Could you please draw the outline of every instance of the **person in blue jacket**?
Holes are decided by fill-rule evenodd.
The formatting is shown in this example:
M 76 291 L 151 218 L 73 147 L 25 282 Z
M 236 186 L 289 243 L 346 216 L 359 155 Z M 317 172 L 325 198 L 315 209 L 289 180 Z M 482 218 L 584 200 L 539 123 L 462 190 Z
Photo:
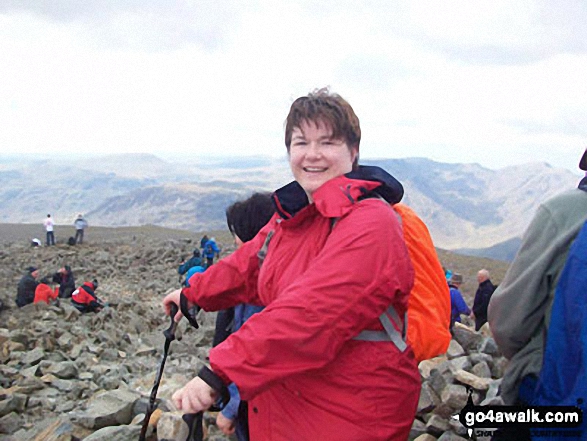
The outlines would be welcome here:
M 463 280 L 462 275 L 455 273 L 454 272 L 448 282 L 450 291 L 451 303 L 451 316 L 450 329 L 452 330 L 455 322 L 461 322 L 460 314 L 470 315 L 471 311 L 465 302 L 459 289 L 461 284 Z
M 214 236 L 208 240 L 204 246 L 203 253 L 206 258 L 206 267 L 210 267 L 213 264 L 215 255 L 218 259 L 220 250 L 216 242 Z
M 226 215 L 228 227 L 234 237 L 237 247 L 254 238 L 260 229 L 271 219 L 275 211 L 270 193 L 254 193 L 251 197 L 243 201 L 236 202 L 227 208 Z M 248 426 L 248 407 L 246 402 L 240 400 L 240 396 L 236 386 L 233 382 L 228 387 L 231 397 L 229 402 L 217 416 L 217 425 L 226 436 L 236 432 L 237 441 L 249 441 Z M 260 306 L 247 304 L 239 304 L 230 310 L 220 311 L 217 317 L 216 332 L 214 339 L 214 345 L 219 344 L 233 332 L 237 332 L 247 319 L 264 308 Z M 227 323 L 232 317 L 232 326 L 227 330 Z
M 184 287 L 186 284 L 190 277 L 196 272 L 203 272 L 204 269 L 199 249 L 194 249 L 192 257 L 188 260 L 183 262 L 178 268 L 178 273 L 181 281 L 181 276 L 185 274 Z M 193 270 L 196 266 L 199 269 Z

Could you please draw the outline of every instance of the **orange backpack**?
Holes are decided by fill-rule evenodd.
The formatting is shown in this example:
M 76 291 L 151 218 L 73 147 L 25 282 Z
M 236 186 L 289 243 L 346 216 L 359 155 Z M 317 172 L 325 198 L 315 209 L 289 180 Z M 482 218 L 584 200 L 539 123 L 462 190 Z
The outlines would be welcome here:
M 412 209 L 403 204 L 399 203 L 392 206 L 401 219 L 404 238 L 415 273 L 414 284 L 408 300 L 407 325 L 407 340 L 410 344 L 418 362 L 427 359 L 443 354 L 447 351 L 451 338 L 449 330 L 450 316 L 450 294 L 443 270 L 427 227 Z

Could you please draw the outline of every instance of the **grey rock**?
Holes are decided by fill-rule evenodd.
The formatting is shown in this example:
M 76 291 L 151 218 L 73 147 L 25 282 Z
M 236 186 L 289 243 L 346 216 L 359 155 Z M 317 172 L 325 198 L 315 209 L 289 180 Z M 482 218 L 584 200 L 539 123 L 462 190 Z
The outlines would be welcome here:
M 84 438 L 84 441 L 125 441 L 138 439 L 141 430 L 141 426 L 135 425 L 122 425 L 118 426 L 105 427 Z
M 460 436 L 452 432 L 444 432 L 438 439 L 438 441 L 468 441 L 467 439 Z
M 463 348 L 455 339 L 451 340 L 447 351 L 446 354 L 449 360 L 458 357 L 465 356 L 466 352 Z
M 426 424 L 420 420 L 416 418 L 413 423 L 409 434 L 409 439 L 411 440 L 416 439 L 420 436 L 426 433 Z
M 432 387 L 427 383 L 422 384 L 417 410 L 417 415 L 430 412 L 438 405 L 440 401 L 439 397 Z
M 0 433 L 11 434 L 15 432 L 20 428 L 22 419 L 17 413 L 13 411 L 5 415 L 0 418 Z
M 435 414 L 431 416 L 431 417 L 427 423 L 426 426 L 427 431 L 432 435 L 439 436 L 446 431 L 450 430 L 450 426 L 447 420 Z
M 479 346 L 478 350 L 482 353 L 484 353 L 492 356 L 496 356 L 500 355 L 500 352 L 498 347 L 496 343 L 493 338 L 489 337 L 484 337 L 482 341 L 479 344 Z
M 73 361 L 62 361 L 64 362 L 53 363 L 47 368 L 42 369 L 44 373 L 49 373 L 54 375 L 59 378 L 64 379 L 68 379 L 77 378 L 78 374 L 78 369 L 76 365 Z
M 414 439 L 414 441 L 437 441 L 437 438 L 430 434 L 423 434 Z
M 492 380 L 487 378 L 481 378 L 473 374 L 463 370 L 458 370 L 455 374 L 455 380 L 461 383 L 472 387 L 477 390 L 487 390 Z
M 4 398 L 0 395 L 1 400 L 0 403 L 0 417 L 4 416 L 14 411 L 14 412 L 21 413 L 25 410 L 27 402 L 27 397 L 25 394 L 16 393 L 8 395 Z
M 21 362 L 25 365 L 35 365 L 45 358 L 45 352 L 42 348 L 37 347 L 32 350 L 24 354 L 21 360 Z
M 494 359 L 492 370 L 492 377 L 495 378 L 502 378 L 504 375 L 505 370 L 508 364 L 508 360 L 504 357 L 502 356 Z
M 430 377 L 427 383 L 429 384 L 439 397 L 442 393 L 442 392 L 446 386 L 453 383 L 454 379 L 454 375 L 452 371 L 448 370 L 443 374 L 438 370 L 434 369 L 431 373 Z
M 182 419 L 182 414 L 178 412 L 166 412 L 161 415 L 157 425 L 157 435 L 160 440 L 177 440 L 186 439 L 189 432 L 189 428 Z
M 468 352 L 477 350 L 479 345 L 484 337 L 472 329 L 462 325 L 456 324 L 453 331 L 453 338 Z
M 466 404 L 468 396 L 467 390 L 464 386 L 453 384 L 451 384 L 444 389 L 441 396 L 442 403 L 447 405 L 453 409 L 460 411 Z
M 493 363 L 493 357 L 490 355 L 484 353 L 476 352 L 471 352 L 473 353 L 469 354 L 469 358 L 472 364 L 475 365 L 482 362 L 486 362 L 488 366 L 492 367 Z
M 450 361 L 451 366 L 453 371 L 462 370 L 467 370 L 472 368 L 472 364 L 468 357 L 466 356 L 461 356 L 463 357 L 458 357 L 451 360 Z
M 132 419 L 132 409 L 135 402 L 140 396 L 132 391 L 118 389 L 94 396 L 88 403 L 88 407 L 85 412 L 76 415 L 76 419 L 81 425 L 90 429 L 98 429 L 109 426 L 115 425 L 128 424 Z
M 484 378 L 491 378 L 491 370 L 487 363 L 484 361 L 482 361 L 473 366 L 472 370 L 471 368 L 471 373 L 479 377 Z

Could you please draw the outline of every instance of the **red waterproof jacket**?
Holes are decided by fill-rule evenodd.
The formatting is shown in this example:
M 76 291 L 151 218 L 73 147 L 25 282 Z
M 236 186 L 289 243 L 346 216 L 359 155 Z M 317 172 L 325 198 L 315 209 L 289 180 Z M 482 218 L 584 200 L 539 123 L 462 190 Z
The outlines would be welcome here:
M 84 282 L 84 284 L 74 291 L 71 298 L 72 302 L 79 304 L 86 305 L 95 305 L 99 306 L 98 300 L 94 292 L 95 288 L 93 282 Z
M 59 289 L 57 286 L 54 290 L 48 285 L 44 283 L 40 283 L 37 287 L 35 291 L 34 303 L 44 302 L 48 304 L 50 300 L 55 300 L 58 296 Z
M 249 400 L 249 419 L 251 440 L 302 440 L 373 441 L 406 440 L 415 415 L 420 389 L 420 378 L 411 348 L 401 353 L 393 343 L 386 341 L 373 342 L 353 340 L 362 330 L 382 330 L 378 318 L 391 303 L 401 315 L 406 311 L 408 295 L 413 283 L 413 272 L 397 218 L 390 206 L 377 199 L 357 200 L 364 193 L 375 189 L 393 204 L 404 194 L 400 184 L 380 169 L 362 167 L 360 171 L 330 180 L 313 194 L 314 203 L 309 205 L 303 189 L 295 182 L 275 192 L 278 212 L 254 239 L 204 273 L 194 275 L 184 292 L 190 300 L 207 310 L 219 310 L 238 303 L 256 303 L 267 306 L 263 311 L 251 317 L 239 330 L 210 352 L 211 367 L 224 381 L 236 383 L 243 399 Z M 270 231 L 272 235 L 261 270 L 257 254 Z M 400 188 L 395 190 L 380 180 L 390 179 Z M 364 180 L 374 172 L 379 181 Z M 331 218 L 339 218 L 333 228 Z

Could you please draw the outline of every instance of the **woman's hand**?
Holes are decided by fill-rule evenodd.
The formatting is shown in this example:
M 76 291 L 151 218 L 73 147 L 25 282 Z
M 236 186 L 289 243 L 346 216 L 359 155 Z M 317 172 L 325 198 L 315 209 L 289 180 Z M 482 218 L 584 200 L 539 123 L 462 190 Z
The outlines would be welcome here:
M 177 305 L 178 311 L 174 318 L 174 322 L 179 322 L 183 316 L 181 312 L 180 305 L 180 301 L 181 289 L 177 289 L 166 295 L 163 301 L 163 307 L 166 315 L 171 315 L 171 304 Z M 190 308 L 194 306 L 194 304 L 188 301 L 188 307 Z
M 217 417 L 216 422 L 217 427 L 221 430 L 223 434 L 228 435 L 232 435 L 235 431 L 235 421 L 226 417 L 221 413 L 218 413 Z
M 195 377 L 182 388 L 175 392 L 172 397 L 172 401 L 177 408 L 185 413 L 196 413 L 210 408 L 216 401 L 218 397 L 218 393 L 199 377 Z

